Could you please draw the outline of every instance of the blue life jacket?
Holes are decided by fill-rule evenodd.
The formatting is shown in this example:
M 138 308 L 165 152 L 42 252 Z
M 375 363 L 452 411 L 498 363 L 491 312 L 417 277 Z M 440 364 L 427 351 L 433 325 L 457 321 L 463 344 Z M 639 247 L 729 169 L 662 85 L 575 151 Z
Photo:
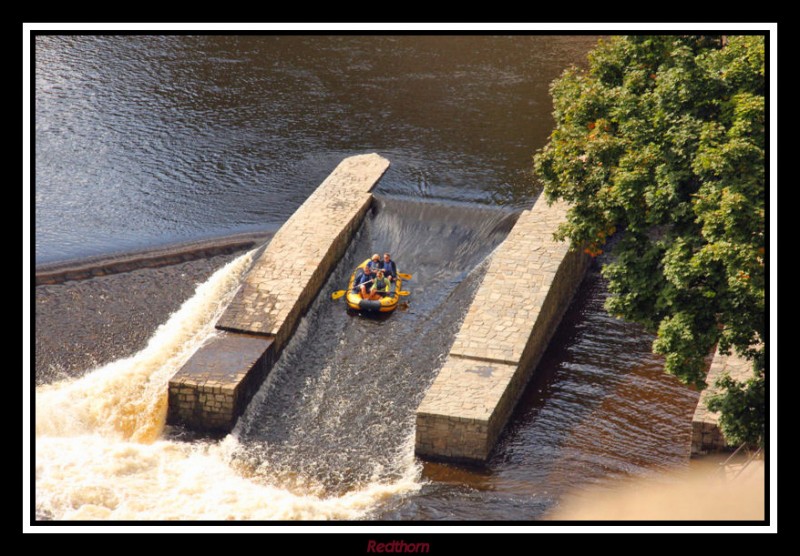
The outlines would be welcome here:
M 397 277 L 397 269 L 394 261 L 390 260 L 387 264 L 386 260 L 381 262 L 381 267 L 384 271 L 385 276 Z
M 371 283 L 366 285 L 370 286 L 375 277 L 372 273 L 368 275 L 361 269 L 360 272 L 356 277 L 354 284 L 354 291 L 358 291 L 362 283 L 369 282 Z

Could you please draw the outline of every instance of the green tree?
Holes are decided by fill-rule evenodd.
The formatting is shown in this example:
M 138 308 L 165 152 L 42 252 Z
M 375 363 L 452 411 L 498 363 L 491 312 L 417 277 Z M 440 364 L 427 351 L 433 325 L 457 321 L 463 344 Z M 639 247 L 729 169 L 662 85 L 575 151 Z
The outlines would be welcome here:
M 724 381 L 725 393 L 715 404 L 723 413 L 722 426 L 731 441 L 764 442 L 765 233 L 765 61 L 763 36 L 630 36 L 601 41 L 589 56 L 588 69 L 569 68 L 551 87 L 556 125 L 546 146 L 534 156 L 534 166 L 548 200 L 563 199 L 571 204 L 567 219 L 556 235 L 593 256 L 599 255 L 609 236 L 617 230 L 623 231 L 603 269 L 611 294 L 605 306 L 611 314 L 640 323 L 657 335 L 652 349 L 665 357 L 665 369 L 687 383 L 704 389 L 707 356 L 716 344 L 724 354 L 734 350 L 753 361 L 756 377 L 745 384 Z

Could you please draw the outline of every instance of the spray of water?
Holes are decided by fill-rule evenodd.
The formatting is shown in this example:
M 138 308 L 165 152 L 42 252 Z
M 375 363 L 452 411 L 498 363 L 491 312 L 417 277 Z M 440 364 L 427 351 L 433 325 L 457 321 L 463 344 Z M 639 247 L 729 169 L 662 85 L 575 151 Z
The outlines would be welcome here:
M 118 360 L 77 378 L 43 386 L 36 389 L 36 512 L 39 519 L 187 520 L 362 519 L 382 501 L 419 489 L 419 471 L 413 457 L 413 437 L 409 437 L 402 452 L 405 473 L 391 481 L 375 482 L 333 497 L 282 488 L 245 472 L 233 461 L 232 454 L 242 449 L 236 436 L 229 436 L 221 441 L 177 441 L 164 437 L 167 383 L 172 375 L 202 343 L 215 334 L 213 324 L 232 296 L 252 260 L 253 253 L 246 254 L 223 267 L 197 289 L 195 294 L 155 332 L 145 349 L 130 358 Z
M 516 220 L 514 213 L 470 208 L 437 208 L 427 204 L 393 200 L 379 202 L 376 216 L 368 219 L 324 287 L 324 293 L 338 288 L 364 254 L 387 249 L 403 255 L 401 263 L 414 273 L 412 308 L 385 320 L 354 318 L 323 294 L 314 302 L 293 337 L 231 435 L 221 440 L 183 440 L 165 428 L 168 380 L 203 342 L 213 337 L 216 318 L 234 294 L 254 255 L 250 253 L 219 270 L 155 333 L 146 348 L 134 356 L 111 363 L 77 378 L 36 389 L 36 510 L 43 519 L 366 519 L 421 488 L 421 467 L 414 457 L 414 411 L 439 367 L 483 272 L 483 263 Z
M 36 388 L 36 438 L 59 436 L 75 436 L 89 433 L 141 442 L 153 442 L 160 434 L 165 423 L 168 381 L 199 345 L 214 333 L 213 325 L 219 313 L 236 289 L 242 273 L 247 269 L 252 259 L 252 252 L 236 259 L 218 271 L 206 282 L 198 287 L 195 294 L 156 331 L 144 349 L 133 356 L 110 363 L 76 380 L 64 381 Z
M 240 520 L 361 519 L 380 501 L 418 488 L 415 477 L 409 476 L 390 484 L 374 484 L 338 497 L 327 498 L 300 494 L 258 482 L 242 475 L 228 464 L 228 452 L 236 447 L 232 436 L 220 443 L 183 443 L 160 440 L 149 444 L 109 440 L 98 434 L 77 437 L 46 438 L 37 442 L 37 514 L 51 519 L 72 520 L 112 519 L 117 520 Z

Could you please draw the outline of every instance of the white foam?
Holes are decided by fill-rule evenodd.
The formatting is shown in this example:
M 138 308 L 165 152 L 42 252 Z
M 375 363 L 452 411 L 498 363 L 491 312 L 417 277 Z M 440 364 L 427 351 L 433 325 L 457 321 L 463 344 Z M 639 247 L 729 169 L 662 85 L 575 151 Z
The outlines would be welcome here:
M 37 441 L 36 491 L 37 509 L 57 519 L 168 520 L 240 520 L 361 519 L 380 501 L 420 488 L 414 473 L 388 484 L 375 483 L 342 496 L 326 498 L 298 495 L 240 475 L 228 464 L 226 443 L 235 442 L 230 436 L 224 443 L 185 443 L 158 441 L 148 444 L 117 440 L 111 441 L 98 435 L 65 438 L 45 438 Z
M 145 348 L 133 356 L 113 362 L 88 373 L 79 379 L 64 381 L 36 388 L 36 437 L 80 435 L 88 432 L 139 440 L 156 439 L 163 428 L 166 414 L 168 380 L 200 345 L 214 334 L 214 323 L 227 302 L 235 292 L 242 274 L 248 268 L 252 258 L 252 252 L 236 259 L 213 274 L 166 322 L 157 329 Z
M 231 262 L 198 287 L 195 294 L 156 331 L 145 349 L 133 356 L 105 365 L 79 378 L 36 388 L 36 513 L 58 520 L 232 520 L 362 519 L 382 501 L 420 489 L 420 469 L 413 456 L 413 434 L 397 455 L 406 471 L 401 478 L 383 483 L 378 476 L 371 484 L 340 496 L 327 498 L 288 491 L 269 484 L 269 476 L 249 477 L 230 464 L 239 446 L 234 435 L 217 442 L 180 442 L 163 439 L 168 380 L 203 342 L 215 334 L 213 324 L 236 290 L 241 278 L 251 262 L 252 252 Z

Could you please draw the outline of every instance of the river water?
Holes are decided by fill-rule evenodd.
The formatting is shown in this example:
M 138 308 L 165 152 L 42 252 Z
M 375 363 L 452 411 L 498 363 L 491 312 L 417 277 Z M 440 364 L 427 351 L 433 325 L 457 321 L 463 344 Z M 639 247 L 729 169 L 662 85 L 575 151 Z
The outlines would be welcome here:
M 548 85 L 567 65 L 580 61 L 596 39 L 590 37 L 282 36 L 38 36 L 35 45 L 35 102 L 36 264 L 238 232 L 276 228 L 288 218 L 345 155 L 376 151 L 393 162 L 378 191 L 429 199 L 521 206 L 531 203 L 530 155 L 542 145 L 552 126 Z
M 608 292 L 595 267 L 589 273 L 488 464 L 482 468 L 421 462 L 413 456 L 413 412 L 438 371 L 490 256 L 512 226 L 519 210 L 536 199 L 529 158 L 552 128 L 547 85 L 567 65 L 581 62 L 594 37 L 422 37 L 182 36 L 72 37 L 44 36 L 36 38 L 36 262 L 51 263 L 278 227 L 345 155 L 376 151 L 393 161 L 376 191 L 378 201 L 322 292 L 341 288 L 354 264 L 376 251 L 392 250 L 402 272 L 414 273 L 408 307 L 381 320 L 359 318 L 321 294 L 302 321 L 297 333 L 234 430 L 223 439 L 204 439 L 164 424 L 167 380 L 214 333 L 213 324 L 249 266 L 251 252 L 218 269 L 153 335 L 144 350 L 68 379 L 36 388 L 36 513 L 40 519 L 262 519 L 505 520 L 545 518 L 568 492 L 686 465 L 695 393 L 663 373 L 661 361 L 649 353 L 652 338 L 637 327 L 610 318 L 601 307 Z

